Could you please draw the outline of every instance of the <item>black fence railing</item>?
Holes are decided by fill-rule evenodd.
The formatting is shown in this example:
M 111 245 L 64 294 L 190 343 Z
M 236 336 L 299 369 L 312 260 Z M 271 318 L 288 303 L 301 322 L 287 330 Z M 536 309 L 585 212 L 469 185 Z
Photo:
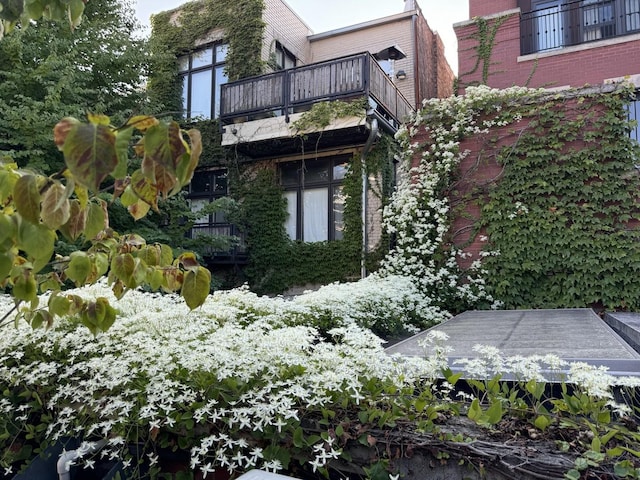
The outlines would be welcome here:
M 243 263 L 247 258 L 247 250 L 243 233 L 239 232 L 235 225 L 227 223 L 202 223 L 193 225 L 190 235 L 192 239 L 205 237 L 222 238 L 228 238 L 230 245 L 224 247 L 220 247 L 217 241 L 212 241 L 214 245 L 204 248 L 204 255 L 210 260 L 221 263 Z
M 520 24 L 521 38 L 521 51 L 523 55 L 551 50 L 640 32 L 640 0 L 582 0 L 567 2 L 550 2 L 551 6 L 521 14 Z
M 250 119 L 284 115 L 307 110 L 312 105 L 317 102 L 351 98 L 366 95 L 374 100 L 378 108 L 392 120 L 400 124 L 413 109 L 389 77 L 368 52 L 303 66 L 228 83 L 221 86 L 221 105 L 220 118 L 223 125 L 244 119 Z

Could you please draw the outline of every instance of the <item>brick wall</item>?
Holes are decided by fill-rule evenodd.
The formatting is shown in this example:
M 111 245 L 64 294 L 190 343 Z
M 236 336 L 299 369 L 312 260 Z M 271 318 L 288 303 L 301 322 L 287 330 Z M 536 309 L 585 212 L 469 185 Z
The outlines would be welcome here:
M 262 55 L 262 60 L 267 61 L 270 55 L 274 51 L 275 41 L 279 41 L 282 45 L 294 54 L 301 64 L 310 63 L 310 48 L 307 36 L 311 34 L 310 28 L 304 22 L 286 3 L 281 0 L 265 0 L 265 9 L 263 15 L 263 20 L 266 24 Z
M 418 104 L 423 100 L 429 98 L 444 98 L 453 94 L 453 85 L 454 75 L 444 55 L 444 45 L 438 35 L 432 31 L 424 17 L 419 14 L 416 21 L 416 41 L 419 46 L 418 51 L 423 51 L 425 54 L 417 56 L 416 60 L 418 65 L 418 74 L 415 80 L 416 84 L 416 100 Z
M 640 73 L 640 35 L 633 35 L 584 44 L 520 57 L 520 37 L 519 14 L 511 13 L 501 26 L 496 36 L 491 58 L 490 73 L 486 84 L 498 88 L 506 88 L 514 85 L 547 88 L 572 86 L 577 87 L 604 83 L 607 79 L 632 75 Z M 471 22 L 454 26 L 459 44 L 459 76 L 461 86 L 482 81 L 482 64 L 473 72 L 476 62 L 478 41 L 470 36 L 476 31 L 476 25 Z M 489 23 L 496 22 L 492 18 Z
M 518 0 L 469 0 L 469 18 L 473 18 L 477 16 L 485 16 L 505 11 L 514 8 L 518 6 Z

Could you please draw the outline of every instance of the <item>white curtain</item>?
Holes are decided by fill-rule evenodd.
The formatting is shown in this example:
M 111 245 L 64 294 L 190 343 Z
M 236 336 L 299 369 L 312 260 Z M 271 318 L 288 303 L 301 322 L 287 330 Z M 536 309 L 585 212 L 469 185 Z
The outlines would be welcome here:
M 285 222 L 285 228 L 288 235 L 290 239 L 295 240 L 297 235 L 297 191 L 284 191 L 284 196 L 287 201 L 287 218 Z
M 303 210 L 304 214 L 303 225 L 303 240 L 306 242 L 312 242 L 327 241 L 329 237 L 328 234 L 328 194 L 329 196 L 328 188 L 318 188 L 316 189 L 308 189 L 303 192 Z
M 640 0 L 625 0 L 626 26 L 626 30 L 627 32 L 636 30 L 640 29 Z

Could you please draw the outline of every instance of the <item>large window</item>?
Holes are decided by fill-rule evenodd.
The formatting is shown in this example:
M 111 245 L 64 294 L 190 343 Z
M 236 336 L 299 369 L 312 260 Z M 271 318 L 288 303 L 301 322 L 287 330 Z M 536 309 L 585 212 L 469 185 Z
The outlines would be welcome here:
M 227 182 L 228 174 L 226 170 L 217 170 L 213 171 L 197 171 L 190 184 L 190 188 L 189 199 L 192 212 L 199 212 L 213 201 L 228 195 L 228 187 Z M 224 235 L 228 236 L 232 235 L 231 226 L 228 222 L 223 211 L 217 211 L 203 215 L 195 220 L 192 235 L 194 238 L 201 235 Z
M 345 197 L 343 191 L 342 183 L 346 173 L 349 157 L 338 157 L 281 163 L 280 168 L 281 183 L 285 191 L 284 195 L 287 201 L 288 217 L 285 225 L 289 238 L 308 242 L 316 242 L 342 239 L 344 228 L 344 213 Z
M 182 83 L 182 102 L 184 118 L 200 118 L 205 119 L 218 118 L 220 110 L 220 86 L 228 81 L 224 68 L 228 48 L 227 44 L 215 44 L 178 58 L 179 72 Z
M 526 54 L 548 50 L 640 32 L 640 0 L 520 0 L 521 6 L 530 6 L 530 10 L 524 10 L 521 19 L 522 53 Z

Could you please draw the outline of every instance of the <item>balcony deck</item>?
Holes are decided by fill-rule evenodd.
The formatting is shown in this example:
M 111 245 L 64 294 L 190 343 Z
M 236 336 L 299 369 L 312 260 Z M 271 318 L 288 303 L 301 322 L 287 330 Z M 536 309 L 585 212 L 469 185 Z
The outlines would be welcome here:
M 397 128 L 414 109 L 396 87 L 389 77 L 369 53 L 365 52 L 324 62 L 307 65 L 228 83 L 221 86 L 221 110 L 220 117 L 222 125 L 236 124 L 271 117 L 284 116 L 288 122 L 289 115 L 309 110 L 313 104 L 325 101 L 357 99 L 366 96 L 379 115 L 393 128 Z

